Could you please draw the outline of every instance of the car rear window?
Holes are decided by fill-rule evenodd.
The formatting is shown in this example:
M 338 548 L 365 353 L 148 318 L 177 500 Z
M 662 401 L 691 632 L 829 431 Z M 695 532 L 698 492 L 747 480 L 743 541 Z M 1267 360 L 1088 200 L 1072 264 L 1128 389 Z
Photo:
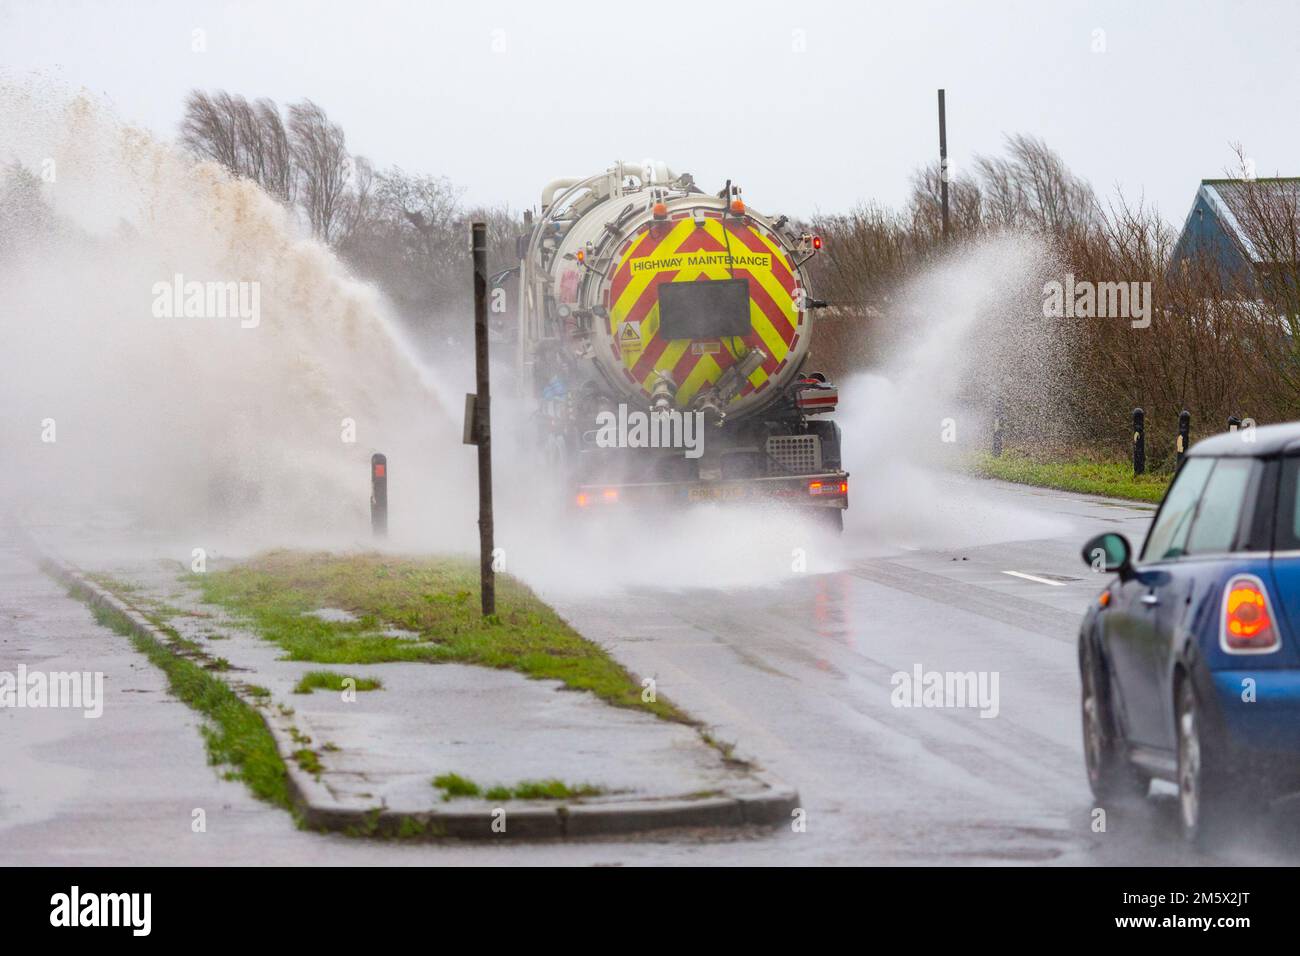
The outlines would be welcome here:
M 1147 562 L 1165 560 L 1179 557 L 1183 554 L 1196 506 L 1214 465 L 1215 459 L 1194 457 L 1186 460 L 1178 473 L 1170 490 L 1167 494 L 1144 544 L 1140 561 Z
M 1300 457 L 1287 457 L 1283 460 L 1277 502 L 1277 519 L 1274 546 L 1277 550 L 1300 550 Z
M 1223 554 L 1234 550 L 1241 518 L 1256 460 L 1248 458 L 1223 458 L 1218 459 L 1203 490 L 1184 552 L 1191 555 Z

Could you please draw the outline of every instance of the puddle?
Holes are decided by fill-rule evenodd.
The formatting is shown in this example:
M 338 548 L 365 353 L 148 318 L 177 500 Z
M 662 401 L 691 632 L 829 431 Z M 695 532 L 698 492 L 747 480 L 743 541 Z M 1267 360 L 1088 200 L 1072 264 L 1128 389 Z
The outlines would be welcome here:
M 304 612 L 304 616 L 313 616 L 325 621 L 339 623 L 344 623 L 357 621 L 359 619 L 355 615 L 348 611 L 336 608 L 322 608 L 307 612 Z

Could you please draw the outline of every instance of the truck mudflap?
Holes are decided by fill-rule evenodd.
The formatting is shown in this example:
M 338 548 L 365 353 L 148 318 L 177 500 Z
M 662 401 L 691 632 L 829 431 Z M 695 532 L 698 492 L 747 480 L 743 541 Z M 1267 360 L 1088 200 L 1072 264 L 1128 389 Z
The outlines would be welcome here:
M 573 503 L 579 508 L 588 509 L 615 506 L 666 506 L 716 502 L 735 503 L 781 503 L 793 506 L 845 510 L 848 506 L 848 472 L 833 471 L 818 474 L 690 481 L 578 485 Z

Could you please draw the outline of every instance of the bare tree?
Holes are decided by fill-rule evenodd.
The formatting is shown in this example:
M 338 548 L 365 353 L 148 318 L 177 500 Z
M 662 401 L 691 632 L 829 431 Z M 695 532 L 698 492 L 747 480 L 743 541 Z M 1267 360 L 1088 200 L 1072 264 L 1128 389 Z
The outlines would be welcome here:
M 277 106 L 273 101 L 263 98 L 256 102 L 256 134 L 260 144 L 261 164 L 261 174 L 258 181 L 269 194 L 286 203 L 292 203 L 295 197 L 296 173 L 291 145 Z
M 349 186 L 353 172 L 353 162 L 347 151 L 343 128 L 329 120 L 324 110 L 309 99 L 289 106 L 289 140 L 298 173 L 298 199 L 308 218 L 313 234 L 326 243 L 332 243 L 342 228 Z
M 1091 187 L 1084 181 L 1073 175 L 1058 155 L 1039 139 L 1022 135 L 1007 136 L 1007 157 L 977 157 L 975 163 L 983 198 L 983 213 L 987 224 L 1006 227 L 1031 227 L 1045 232 L 1059 234 L 1075 228 L 1087 228 L 1097 223 L 1100 211 Z
M 41 178 L 15 160 L 0 174 L 0 262 L 19 248 L 30 245 L 32 238 L 48 234 L 54 229 L 54 215 L 41 193 Z
M 254 180 L 268 193 L 283 202 L 290 203 L 294 196 L 295 171 L 288 138 L 277 107 L 272 101 L 263 98 L 251 106 L 245 98 L 220 91 L 210 94 L 195 90 L 187 97 L 182 128 L 182 142 L 198 156 L 218 162 L 235 176 Z
M 212 95 L 195 89 L 187 96 L 182 124 L 182 142 L 192 151 L 201 157 L 217 162 L 236 175 L 243 174 L 237 115 L 240 111 L 235 98 L 222 91 Z
M 937 239 L 942 237 L 942 172 L 936 160 L 917 171 L 912 178 L 913 191 L 911 201 L 913 228 Z M 979 232 L 983 224 L 983 205 L 981 187 L 978 181 L 967 174 L 949 178 L 950 231 L 952 236 L 959 238 L 973 235 Z

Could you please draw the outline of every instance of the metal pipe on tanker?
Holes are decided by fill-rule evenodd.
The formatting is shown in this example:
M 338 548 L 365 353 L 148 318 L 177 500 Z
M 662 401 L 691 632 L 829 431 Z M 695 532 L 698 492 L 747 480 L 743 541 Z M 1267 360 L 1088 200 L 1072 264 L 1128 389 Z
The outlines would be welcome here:
M 558 191 L 565 190 L 582 182 L 581 178 L 558 178 L 550 182 L 544 187 L 541 198 L 541 206 L 543 214 L 549 210 Z

